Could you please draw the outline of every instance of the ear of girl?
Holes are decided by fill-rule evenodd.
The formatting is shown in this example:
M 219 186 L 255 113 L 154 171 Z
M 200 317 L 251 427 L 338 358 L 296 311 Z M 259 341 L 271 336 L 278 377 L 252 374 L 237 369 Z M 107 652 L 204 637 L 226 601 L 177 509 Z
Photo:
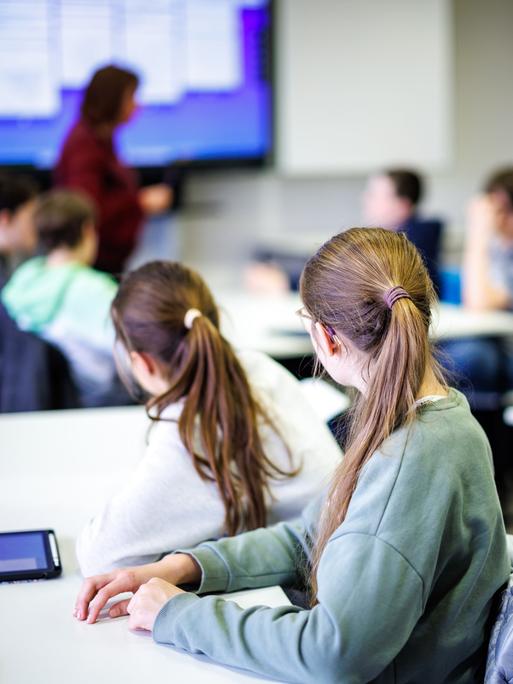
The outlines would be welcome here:
M 335 382 L 344 387 L 354 387 L 362 393 L 366 392 L 366 381 L 362 369 L 368 358 L 366 354 L 361 352 L 352 344 L 350 340 L 341 333 L 336 331 L 331 327 L 317 321 L 310 329 L 311 339 L 317 358 L 326 371 Z
M 166 378 L 157 360 L 150 354 L 143 352 L 131 351 L 129 355 L 131 362 L 131 370 L 140 387 L 153 397 L 157 397 L 163 395 L 169 390 L 169 382 Z
M 312 335 L 312 340 L 318 356 L 320 354 L 326 357 L 332 356 L 337 352 L 341 351 L 341 345 L 340 340 L 336 333 L 332 330 L 328 331 L 324 325 L 316 321 L 315 326 L 315 335 Z
M 133 386 L 132 377 L 149 396 L 145 407 L 152 422 L 147 449 L 133 477 L 105 506 L 79 536 L 77 553 L 83 574 L 91 575 L 118 567 L 155 560 L 173 549 L 258 527 L 297 515 L 308 500 L 323 490 L 342 455 L 330 432 L 302 397 L 297 380 L 267 356 L 249 351 L 235 351 L 220 333 L 218 309 L 208 288 L 199 275 L 179 263 L 154 261 L 126 276 L 112 305 L 112 316 L 117 335 L 118 362 L 128 387 Z
M 140 587 L 130 608 L 132 624 L 153 630 L 154 640 L 195 653 L 200 652 L 221 663 L 285 681 L 310 683 L 323 682 L 437 682 L 482 682 L 489 622 L 493 615 L 495 597 L 507 581 L 510 570 L 505 531 L 493 477 L 490 448 L 463 395 L 447 387 L 429 344 L 429 327 L 434 291 L 419 253 L 403 236 L 380 229 L 352 229 L 329 240 L 306 265 L 301 282 L 301 293 L 309 318 L 322 326 L 314 329 L 323 363 L 342 355 L 322 332 L 333 329 L 341 341 L 347 340 L 361 357 L 360 378 L 366 383 L 353 408 L 346 454 L 333 477 L 329 491 L 307 508 L 300 519 L 185 549 L 148 568 L 141 568 L 130 586 L 135 590 L 151 575 L 164 581 Z M 308 611 L 290 607 L 243 610 L 216 596 L 202 597 L 175 588 L 181 581 L 198 581 L 198 593 L 300 582 L 305 566 L 309 569 L 313 605 Z M 119 576 L 101 580 L 104 596 L 111 596 L 119 587 Z M 84 595 L 88 600 L 95 592 L 90 586 Z

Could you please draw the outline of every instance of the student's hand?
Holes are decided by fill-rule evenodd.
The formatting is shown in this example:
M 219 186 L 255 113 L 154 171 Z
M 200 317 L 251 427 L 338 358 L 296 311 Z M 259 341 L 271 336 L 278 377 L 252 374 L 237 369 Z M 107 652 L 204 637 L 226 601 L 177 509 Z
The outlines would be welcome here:
M 290 288 L 288 276 L 280 267 L 273 264 L 261 263 L 251 263 L 245 270 L 244 275 L 244 280 L 246 288 L 252 292 L 259 294 L 277 294 L 289 292 Z
M 157 616 L 161 609 L 170 599 L 179 594 L 186 592 L 172 584 L 157 578 L 152 578 L 146 583 L 142 585 L 132 598 L 128 604 L 127 609 L 129 616 L 128 625 L 130 629 L 140 629 L 152 631 Z
M 487 194 L 475 196 L 469 204 L 467 213 L 469 238 L 473 243 L 487 248 L 492 237 L 496 233 L 498 220 L 497 209 L 492 198 Z
M 187 554 L 175 554 L 164 557 L 157 562 L 140 566 L 118 569 L 108 573 L 88 578 L 83 583 L 75 604 L 74 615 L 77 619 L 91 623 L 96 621 L 100 612 L 110 599 L 122 593 L 130 592 L 134 593 L 145 583 L 154 578 L 159 578 L 173 584 L 179 584 L 186 583 L 190 584 L 199 583 L 201 576 L 201 571 L 195 560 Z M 127 609 L 130 599 L 125 599 L 111 606 L 108 613 L 111 618 L 119 617 L 127 614 Z
M 142 188 L 139 192 L 139 200 L 142 208 L 145 213 L 151 215 L 159 214 L 165 212 L 171 205 L 173 197 L 172 189 L 167 185 L 162 183 Z
M 74 615 L 78 620 L 85 620 L 89 623 L 94 623 L 97 619 L 100 612 L 105 606 L 109 600 L 119 594 L 130 592 L 135 593 L 143 583 L 155 576 L 156 572 L 157 563 L 115 570 L 109 573 L 94 576 L 85 579 L 83 583 L 75 604 Z M 125 600 L 117 603 L 109 608 L 109 617 L 117 617 L 125 615 L 129 600 Z

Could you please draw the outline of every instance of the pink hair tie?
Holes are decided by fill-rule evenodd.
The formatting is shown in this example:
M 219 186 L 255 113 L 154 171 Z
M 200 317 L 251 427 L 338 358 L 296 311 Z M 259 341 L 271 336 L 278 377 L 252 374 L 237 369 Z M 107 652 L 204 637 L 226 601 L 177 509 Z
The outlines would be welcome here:
M 391 310 L 395 302 L 402 298 L 407 298 L 411 300 L 413 299 L 406 290 L 400 286 L 396 286 L 388 290 L 385 294 L 383 298 L 389 310 Z

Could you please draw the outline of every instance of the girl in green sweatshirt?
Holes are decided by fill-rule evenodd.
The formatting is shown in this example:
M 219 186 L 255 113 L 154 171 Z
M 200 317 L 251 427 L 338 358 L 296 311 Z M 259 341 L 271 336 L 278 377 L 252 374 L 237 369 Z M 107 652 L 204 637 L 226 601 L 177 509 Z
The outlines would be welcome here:
M 326 495 L 306 508 L 301 519 L 176 552 L 156 563 L 86 579 L 74 608 L 77 619 L 94 622 L 108 599 L 123 591 L 135 592 L 131 600 L 116 603 L 110 610 L 111 617 L 129 613 L 128 627 L 152 630 L 155 641 L 205 655 L 221 663 L 290 682 L 438 684 L 482 682 L 488 633 L 496 595 L 510 574 L 505 532 L 494 483 L 490 448 L 463 395 L 447 387 L 430 348 L 428 336 L 434 293 L 426 269 L 416 249 L 404 236 L 379 229 L 352 229 L 329 240 L 307 264 L 301 279 L 302 314 L 320 362 L 337 383 L 354 386 L 359 393 L 353 409 L 345 456 Z M 306 567 L 311 595 L 310 609 L 294 607 L 243 609 L 216 596 L 199 596 L 208 592 L 299 583 Z M 185 585 L 196 586 L 195 592 L 185 591 Z

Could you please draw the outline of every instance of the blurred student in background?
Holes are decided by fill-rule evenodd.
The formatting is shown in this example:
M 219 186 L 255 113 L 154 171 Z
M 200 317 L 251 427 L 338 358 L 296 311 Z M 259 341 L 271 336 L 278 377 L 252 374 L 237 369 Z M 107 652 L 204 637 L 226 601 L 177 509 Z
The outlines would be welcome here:
M 436 291 L 439 292 L 439 274 L 441 241 L 443 228 L 441 221 L 436 219 L 425 219 L 419 215 L 418 208 L 423 196 L 423 181 L 419 174 L 409 169 L 391 168 L 375 175 L 370 178 L 363 196 L 363 211 L 365 223 L 371 225 L 398 232 L 404 232 L 408 238 L 417 248 L 423 258 Z
M 77 193 L 68 191 L 55 191 L 40 197 L 34 215 L 39 255 L 27 261 L 16 270 L 2 291 L 2 300 L 9 313 L 21 329 L 35 333 L 60 348 L 68 360 L 72 374 L 80 393 L 81 405 L 96 406 L 110 403 L 116 376 L 113 355 L 114 332 L 109 317 L 110 306 L 118 287 L 113 278 L 90 268 L 96 256 L 97 239 L 94 221 L 94 208 L 87 198 Z
M 423 196 L 423 181 L 419 174 L 409 169 L 388 169 L 370 177 L 363 195 L 363 217 L 367 225 L 405 233 L 409 240 L 416 246 L 424 260 L 436 292 L 439 293 L 439 279 L 440 254 L 443 225 L 440 220 L 423 218 L 419 215 L 418 208 Z M 298 289 L 300 276 L 307 257 L 300 254 L 269 249 L 259 249 L 255 254 L 255 262 L 246 270 L 246 281 L 250 290 L 265 292 L 279 292 Z
M 477 311 L 513 309 L 513 167 L 495 172 L 485 183 L 482 194 L 473 199 L 468 207 L 467 229 L 462 278 L 462 296 L 464 305 Z M 444 348 L 451 358 L 450 369 L 457 374 L 475 409 L 494 410 L 500 406 L 502 393 L 513 388 L 513 343 L 509 339 L 480 337 L 456 340 L 445 343 Z
M 88 525 L 78 539 L 77 553 L 83 575 L 107 571 L 120 566 L 157 561 L 166 551 L 294 517 L 324 487 L 342 455 L 328 429 L 301 393 L 298 381 L 275 361 L 256 351 L 235 352 L 219 330 L 219 310 L 206 284 L 197 273 L 175 262 L 156 261 L 146 264 L 123 279 L 111 310 L 119 344 L 116 348 L 122 353 L 127 372 L 150 397 L 146 407 L 153 424 L 146 453 L 132 477 Z
M 0 174 L 0 288 L 19 262 L 32 255 L 36 246 L 36 238 L 33 220 L 33 216 L 37 187 L 29 177 L 4 172 Z
M 95 266 L 99 269 L 116 275 L 122 272 L 128 258 L 134 249 L 145 215 L 159 214 L 169 208 L 172 198 L 171 190 L 167 185 L 161 184 L 139 189 L 136 174 L 121 161 L 117 154 L 114 140 L 116 131 L 131 120 L 137 108 L 135 97 L 139 78 L 131 71 L 111 65 L 100 69 L 94 74 L 84 93 L 79 120 L 75 123 L 64 141 L 55 170 L 55 181 L 57 185 L 83 191 L 94 201 L 98 215 L 97 226 L 99 243 Z

